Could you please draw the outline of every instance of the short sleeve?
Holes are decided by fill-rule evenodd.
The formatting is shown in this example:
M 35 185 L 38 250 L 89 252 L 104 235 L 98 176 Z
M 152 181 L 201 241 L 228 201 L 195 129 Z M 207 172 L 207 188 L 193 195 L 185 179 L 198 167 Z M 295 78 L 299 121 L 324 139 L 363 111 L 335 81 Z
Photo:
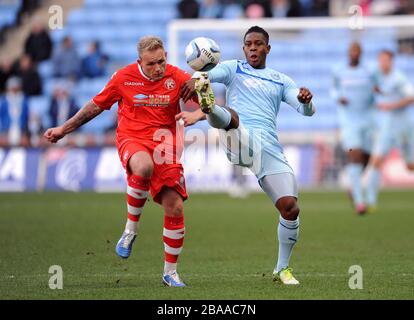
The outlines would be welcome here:
M 218 65 L 208 72 L 208 75 L 211 82 L 216 82 L 221 83 L 227 86 L 230 84 L 236 72 L 237 68 L 237 60 L 229 60 L 218 64 Z
M 178 81 L 180 89 L 184 84 L 185 82 L 191 79 L 191 74 L 181 69 L 177 68 L 176 77 L 177 81 Z
M 96 105 L 102 109 L 109 110 L 112 106 L 112 105 L 121 100 L 122 97 L 121 97 L 118 86 L 118 81 L 117 72 L 115 72 L 112 76 L 108 83 L 106 85 L 92 100 Z
M 284 88 L 283 92 L 282 101 L 289 103 L 290 99 L 291 101 L 293 96 L 294 99 L 292 100 L 297 100 L 297 96 L 299 93 L 299 89 L 294 81 L 289 77 L 285 75 L 283 77 Z

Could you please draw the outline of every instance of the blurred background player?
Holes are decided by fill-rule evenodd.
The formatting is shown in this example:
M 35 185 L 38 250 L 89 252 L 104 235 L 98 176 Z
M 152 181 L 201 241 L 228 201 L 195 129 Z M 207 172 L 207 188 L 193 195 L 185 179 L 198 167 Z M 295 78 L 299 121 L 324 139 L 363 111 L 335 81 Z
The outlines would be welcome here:
M 196 74 L 197 80 L 193 79 L 187 83 L 183 90 L 183 98 L 186 102 L 196 90 L 199 97 L 200 105 L 204 113 L 207 113 L 207 119 L 212 126 L 221 129 L 229 130 L 229 135 L 220 130 L 229 160 L 235 164 L 249 167 L 256 176 L 261 187 L 270 198 L 280 213 L 278 229 L 279 250 L 278 261 L 273 273 L 274 279 L 288 285 L 296 285 L 300 283 L 293 277 L 289 262 L 293 248 L 298 239 L 299 231 L 299 208 L 297 203 L 298 193 L 297 186 L 293 171 L 286 158 L 276 133 L 277 128 L 276 121 L 281 102 L 286 102 L 297 111 L 306 116 L 312 116 L 315 110 L 311 101 L 312 95 L 308 89 L 300 88 L 286 75 L 266 67 L 266 57 L 270 53 L 269 34 L 262 28 L 255 26 L 245 32 L 243 50 L 247 61 L 230 60 L 222 62 L 206 74 Z M 209 81 L 223 83 L 227 89 L 227 103 L 234 111 L 225 109 L 214 105 L 214 96 Z M 232 115 L 235 110 L 240 118 L 240 124 L 235 126 Z M 196 111 L 195 116 L 200 120 L 206 118 L 201 111 Z M 231 148 L 227 146 L 227 136 L 233 141 Z M 200 94 L 208 103 L 204 106 Z M 250 160 L 248 154 L 252 155 Z
M 338 67 L 334 70 L 333 79 L 332 97 L 339 105 L 338 111 L 342 146 L 347 155 L 348 163 L 346 167 L 346 171 L 349 179 L 350 195 L 355 209 L 358 214 L 362 214 L 366 212 L 366 204 L 363 193 L 362 180 L 363 172 L 368 162 L 371 150 L 374 119 L 374 83 L 373 72 L 368 67 L 361 63 L 361 58 L 362 50 L 359 43 L 353 42 L 350 46 L 348 52 L 349 60 L 347 65 Z
M 393 52 L 386 50 L 382 50 L 378 57 L 378 69 L 375 75 L 375 79 L 377 87 L 376 104 L 378 111 L 378 130 L 375 139 L 374 147 L 371 159 L 368 168 L 367 201 L 370 210 L 375 210 L 377 203 L 378 191 L 380 183 L 380 170 L 385 158 L 393 147 L 399 147 L 401 151 L 402 156 L 405 160 L 407 168 L 412 171 L 414 170 L 414 126 L 410 118 L 409 111 L 409 106 L 414 103 L 414 88 L 405 75 L 393 66 Z
M 161 204 L 165 211 L 163 236 L 165 252 L 163 283 L 168 286 L 177 287 L 185 286 L 177 272 L 177 260 L 183 246 L 185 231 L 183 209 L 183 201 L 187 199 L 183 168 L 179 160 L 181 150 L 177 144 L 175 115 L 180 111 L 179 102 L 180 87 L 190 78 L 189 74 L 167 63 L 163 42 L 157 37 L 149 36 L 141 38 L 138 44 L 139 60 L 115 72 L 105 87 L 73 117 L 60 126 L 48 129 L 45 134 L 46 139 L 54 143 L 106 110 L 110 109 L 114 103 L 118 103 L 117 147 L 120 159 L 127 173 L 127 199 L 128 217 L 125 230 L 116 247 L 116 253 L 123 258 L 128 258 L 137 235 L 140 218 L 149 190 L 155 202 Z M 168 138 L 162 141 L 160 134 Z

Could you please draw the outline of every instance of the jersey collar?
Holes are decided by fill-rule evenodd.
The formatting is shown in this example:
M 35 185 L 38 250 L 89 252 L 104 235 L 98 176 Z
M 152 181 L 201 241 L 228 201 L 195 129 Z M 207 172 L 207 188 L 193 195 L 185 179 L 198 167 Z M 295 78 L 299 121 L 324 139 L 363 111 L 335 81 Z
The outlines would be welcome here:
M 150 78 L 147 76 L 146 76 L 141 67 L 139 63 L 137 62 L 138 69 L 140 74 L 146 79 L 149 81 L 154 82 L 156 82 Z

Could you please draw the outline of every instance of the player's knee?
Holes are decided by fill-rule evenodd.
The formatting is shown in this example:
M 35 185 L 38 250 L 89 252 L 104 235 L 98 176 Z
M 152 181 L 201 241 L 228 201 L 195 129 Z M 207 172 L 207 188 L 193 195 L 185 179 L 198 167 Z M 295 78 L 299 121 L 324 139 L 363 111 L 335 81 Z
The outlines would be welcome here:
M 286 197 L 288 198 L 283 198 L 278 201 L 276 206 L 280 212 L 282 217 L 287 220 L 296 220 L 300 212 L 299 205 L 298 207 L 297 202 L 295 198 L 291 197 Z
M 152 164 L 144 163 L 139 163 L 140 162 L 130 165 L 131 172 L 136 175 L 138 175 L 146 178 L 150 178 L 152 175 L 153 170 L 153 166 Z
M 174 201 L 176 202 L 171 202 L 167 203 L 164 207 L 165 211 L 166 214 L 170 216 L 179 216 L 183 215 L 184 212 L 183 205 L 182 201 Z
M 299 215 L 300 211 L 299 207 L 296 204 L 292 207 L 290 207 L 285 210 L 285 216 L 282 215 L 283 218 L 284 216 L 284 219 L 292 221 L 297 219 L 298 215 Z
M 178 194 L 175 190 L 168 188 L 164 187 L 160 192 L 161 203 L 167 216 L 179 216 L 183 215 L 184 211 L 183 206 L 183 200 L 180 194 Z
M 148 154 L 144 153 L 140 153 L 140 155 L 134 154 L 130 159 L 128 162 L 128 167 L 131 172 L 135 175 L 138 175 L 146 178 L 150 178 L 152 176 L 153 168 L 153 163 L 150 156 Z

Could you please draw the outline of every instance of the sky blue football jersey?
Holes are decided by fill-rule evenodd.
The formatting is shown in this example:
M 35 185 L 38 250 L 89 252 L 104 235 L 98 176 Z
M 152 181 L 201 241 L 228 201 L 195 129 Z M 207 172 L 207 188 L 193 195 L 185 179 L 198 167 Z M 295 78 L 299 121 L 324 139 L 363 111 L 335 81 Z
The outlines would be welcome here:
M 251 66 L 245 61 L 233 60 L 229 60 L 219 64 L 208 73 L 210 81 L 222 83 L 226 86 L 226 104 L 237 112 L 243 125 L 249 133 L 255 136 L 260 136 L 263 154 L 262 169 L 257 175 L 259 179 L 266 175 L 292 171 L 283 153 L 283 149 L 278 139 L 277 132 L 277 117 L 280 109 L 281 101 L 285 102 L 301 113 L 310 116 L 314 113 L 313 104 L 305 105 L 299 102 L 297 98 L 299 90 L 293 80 L 284 74 L 267 67 L 263 69 L 256 69 Z

